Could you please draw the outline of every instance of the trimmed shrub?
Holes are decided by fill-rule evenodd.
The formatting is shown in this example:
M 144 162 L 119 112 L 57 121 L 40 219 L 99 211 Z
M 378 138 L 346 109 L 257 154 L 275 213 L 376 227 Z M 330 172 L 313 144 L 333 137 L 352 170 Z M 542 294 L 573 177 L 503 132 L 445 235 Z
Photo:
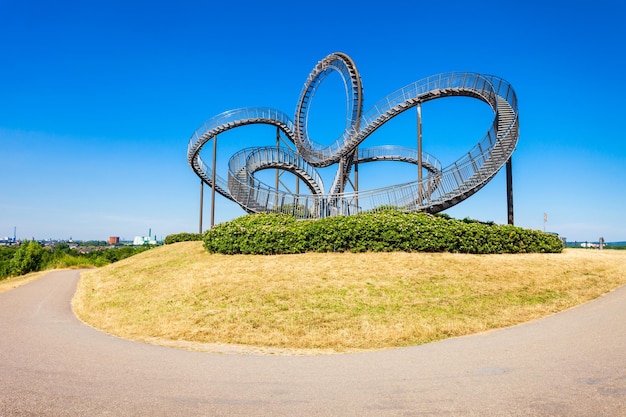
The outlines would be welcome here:
M 173 234 L 167 235 L 164 240 L 164 244 L 171 244 L 179 242 L 190 241 L 203 241 L 203 235 L 199 233 L 192 233 L 182 232 L 184 233 Z
M 338 252 L 395 251 L 452 252 L 482 254 L 539 252 L 546 253 L 557 253 L 562 251 L 563 245 L 558 236 L 508 225 L 498 225 L 466 219 L 456 220 L 448 217 L 423 213 L 406 213 L 396 210 L 388 210 L 380 212 L 359 214 L 354 216 L 329 217 L 324 219 L 298 221 L 292 216 L 275 213 L 248 215 L 218 225 L 204 233 L 204 246 L 210 253 L 235 254 L 284 254 L 310 252 Z
M 276 213 L 262 214 L 243 216 L 233 221 L 220 224 L 205 232 L 204 239 L 204 246 L 210 252 L 228 254 L 269 254 L 300 253 L 306 251 L 301 245 L 304 240 L 300 235 L 298 230 L 300 225 L 293 216 Z

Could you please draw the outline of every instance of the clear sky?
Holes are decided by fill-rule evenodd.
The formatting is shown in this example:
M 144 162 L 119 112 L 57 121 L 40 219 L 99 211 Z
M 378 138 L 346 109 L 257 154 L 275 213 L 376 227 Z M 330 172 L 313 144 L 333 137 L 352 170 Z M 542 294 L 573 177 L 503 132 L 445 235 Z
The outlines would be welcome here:
M 357 65 L 364 85 L 365 109 L 395 90 L 427 76 L 450 71 L 470 71 L 497 75 L 514 85 L 520 104 L 520 139 L 513 157 L 515 223 L 519 226 L 542 230 L 547 212 L 545 228 L 573 240 L 626 241 L 626 137 L 623 122 L 626 112 L 626 7 L 622 0 L 585 2 L 557 1 L 413 1 L 373 2 L 351 1 L 247 1 L 225 2 L 193 1 L 55 1 L 1 0 L 0 11 L 0 237 L 11 236 L 16 226 L 18 238 L 104 240 L 111 236 L 158 235 L 198 230 L 200 181 L 185 161 L 190 134 L 205 120 L 228 109 L 252 106 L 271 106 L 292 115 L 306 78 L 318 60 L 335 51 L 347 53 Z M 471 99 L 451 98 L 423 104 L 424 150 L 435 155 L 446 166 L 472 147 L 487 129 L 491 120 L 483 115 L 486 105 Z M 499 223 L 507 222 L 505 173 L 503 169 L 483 190 L 446 212 L 456 218 L 469 217 Z M 235 136 L 219 149 L 220 160 L 247 146 L 274 144 L 274 130 L 251 129 L 245 138 Z M 400 122 L 378 133 L 372 144 L 415 144 L 415 115 L 405 126 Z M 362 174 L 360 189 L 382 177 L 390 184 L 404 181 L 385 163 Z M 245 214 L 239 207 L 219 196 L 216 201 L 217 223 Z M 343 100 L 338 108 L 316 106 L 318 124 L 341 122 Z M 319 93 L 342 101 L 345 94 L 330 77 Z M 208 227 L 210 192 L 205 188 L 204 224 Z M 330 143 L 336 136 L 316 140 Z

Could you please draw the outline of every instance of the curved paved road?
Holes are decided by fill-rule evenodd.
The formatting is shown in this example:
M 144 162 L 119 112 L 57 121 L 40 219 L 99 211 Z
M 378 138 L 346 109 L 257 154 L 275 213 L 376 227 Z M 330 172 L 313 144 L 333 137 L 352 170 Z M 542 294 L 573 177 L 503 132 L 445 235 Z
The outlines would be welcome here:
M 410 416 L 415 415 L 486 416 L 626 416 L 626 286 L 595 301 L 539 321 L 502 330 L 409 348 L 367 353 L 318 356 L 225 355 L 186 351 L 131 342 L 103 334 L 81 323 L 72 313 L 70 303 L 79 275 L 77 271 L 51 272 L 39 280 L 0 295 L 0 416 L 308 416 Z

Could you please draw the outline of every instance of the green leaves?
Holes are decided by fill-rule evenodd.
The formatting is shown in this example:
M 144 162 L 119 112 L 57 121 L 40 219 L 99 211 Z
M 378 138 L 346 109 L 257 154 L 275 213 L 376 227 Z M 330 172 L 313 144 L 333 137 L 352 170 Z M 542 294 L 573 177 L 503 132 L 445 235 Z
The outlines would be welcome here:
M 540 252 L 547 253 L 562 252 L 563 244 L 558 236 L 512 226 L 473 221 L 468 219 L 460 220 L 418 212 L 406 213 L 391 209 L 385 211 L 348 216 L 330 217 L 318 220 L 307 220 L 297 221 L 293 216 L 277 213 L 248 215 L 214 227 L 204 233 L 204 246 L 210 253 L 235 254 L 285 254 L 311 252 L 388 252 L 393 251 L 454 252 L 479 254 Z
M 202 241 L 203 235 L 199 233 L 192 233 L 182 232 L 184 233 L 173 234 L 167 235 L 164 240 L 164 244 L 171 244 L 179 242 L 190 241 Z
M 16 251 L 9 263 L 9 275 L 23 275 L 32 272 L 39 271 L 41 268 L 43 259 L 45 255 L 45 250 L 38 242 L 32 241 L 24 241 Z
M 23 275 L 32 272 L 55 268 L 78 268 L 98 267 L 127 258 L 151 248 L 150 246 L 105 248 L 83 246 L 90 249 L 85 253 L 80 252 L 75 249 L 71 249 L 67 243 L 58 243 L 54 248 L 44 247 L 36 241 L 25 241 L 18 247 L 0 247 L 0 280 L 7 277 Z
M 304 237 L 299 234 L 298 223 L 293 216 L 284 214 L 270 213 L 244 216 L 233 221 L 220 224 L 205 232 L 204 239 L 204 246 L 210 252 L 228 254 L 259 254 L 300 253 L 305 251 L 298 242 L 302 242 Z

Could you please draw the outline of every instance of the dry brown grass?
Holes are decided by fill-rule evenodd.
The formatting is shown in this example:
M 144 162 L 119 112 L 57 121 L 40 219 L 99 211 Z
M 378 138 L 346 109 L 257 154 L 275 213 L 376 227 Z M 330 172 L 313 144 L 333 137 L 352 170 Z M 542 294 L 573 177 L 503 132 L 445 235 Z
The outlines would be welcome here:
M 593 299 L 626 283 L 626 251 L 569 250 L 561 254 L 485 255 L 412 253 L 318 254 L 263 256 L 240 255 L 234 256 L 207 254 L 199 242 L 185 242 L 154 249 L 105 267 L 83 273 L 73 304 L 78 316 L 95 327 L 116 335 L 137 340 L 189 346 L 188 342 L 221 346 L 229 344 L 280 349 L 342 352 L 406 346 L 508 326 L 542 317 Z

